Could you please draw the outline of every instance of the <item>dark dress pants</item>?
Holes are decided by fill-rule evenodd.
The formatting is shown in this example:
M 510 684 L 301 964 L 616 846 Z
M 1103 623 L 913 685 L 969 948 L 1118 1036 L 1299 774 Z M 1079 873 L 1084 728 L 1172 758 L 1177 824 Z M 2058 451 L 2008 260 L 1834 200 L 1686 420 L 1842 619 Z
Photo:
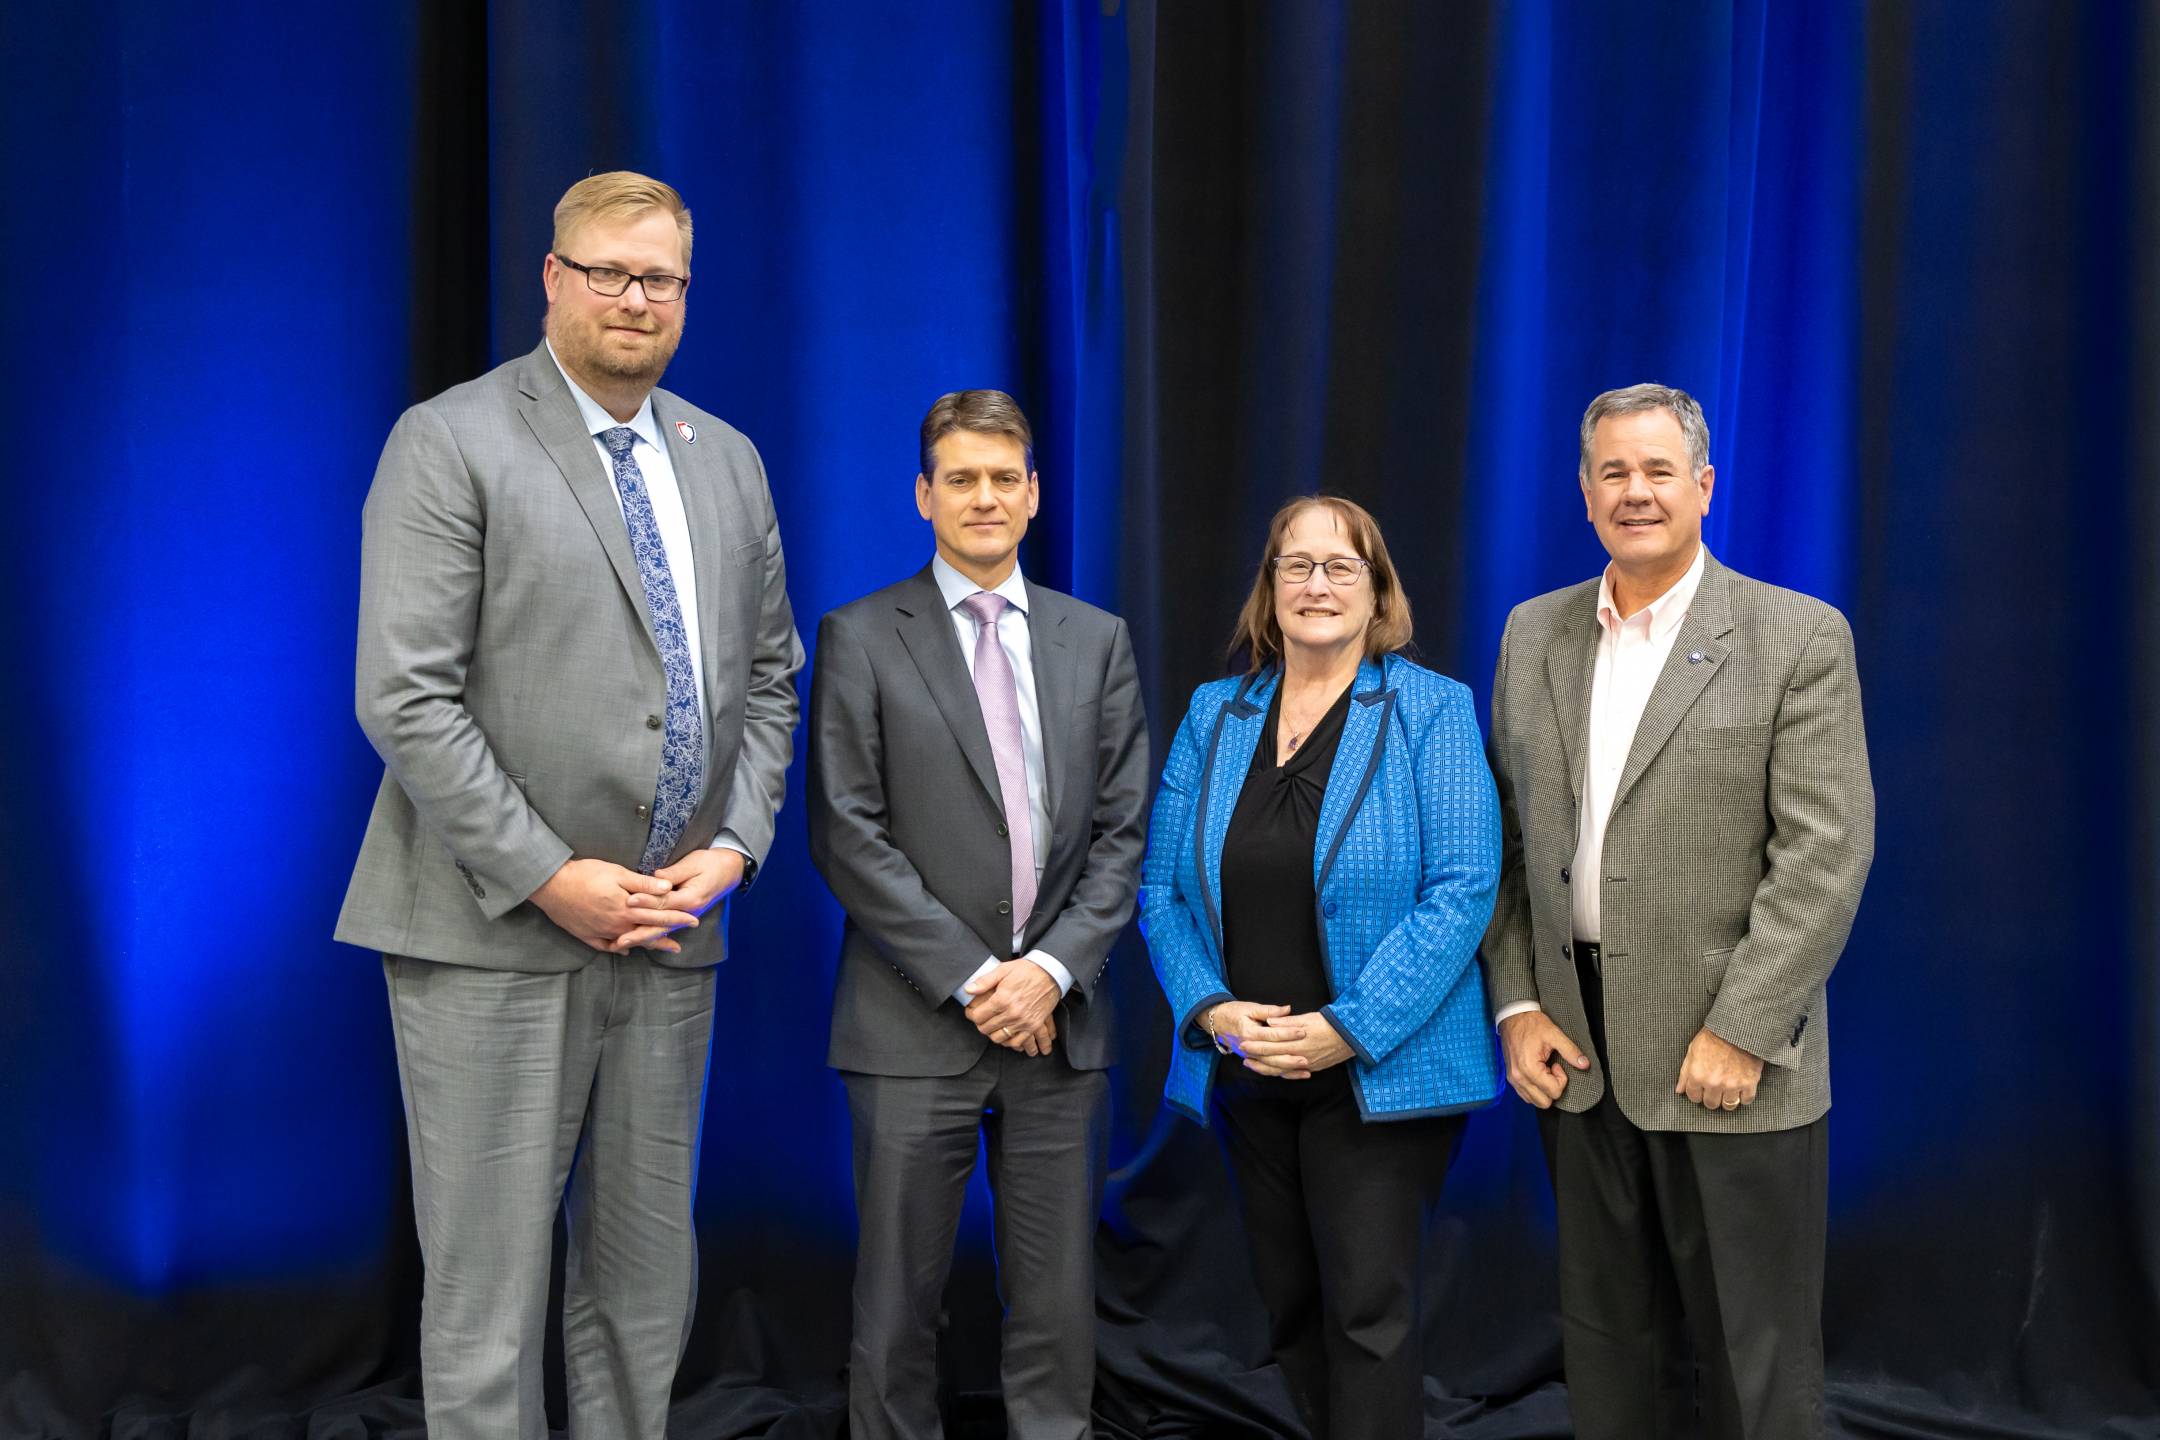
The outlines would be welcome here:
M 1821 1297 L 1826 1221 L 1827 1117 L 1792 1130 L 1753 1134 L 1644 1131 L 1631 1124 L 1609 1092 L 1581 1115 L 1550 1108 L 1538 1117 L 1556 1194 L 1565 1371 L 1578 1440 L 1819 1440 L 1824 1435 Z M 1602 989 L 1594 955 L 1577 964 L 1600 1064 L 1606 1059 Z
M 1462 1115 L 1367 1123 L 1359 1112 L 1346 1063 L 1299 1082 L 1259 1078 L 1228 1057 L 1219 1062 L 1213 1110 L 1253 1253 L 1256 1281 L 1268 1310 L 1272 1351 L 1315 1440 L 1402 1440 L 1424 1434 L 1422 1325 L 1418 1291 L 1425 1235 L 1466 1122 Z
M 999 1290 L 1005 1304 L 1000 1376 L 1010 1436 L 1084 1440 L 1090 1437 L 1095 1353 L 1094 1248 L 1107 1156 L 1108 1090 L 1104 1071 L 1075 1071 L 1059 1053 L 1037 1058 L 991 1044 L 970 1070 L 958 1076 L 898 1077 L 844 1072 L 851 1113 L 859 1232 L 849 1379 L 851 1440 L 934 1440 L 943 1434 L 937 1400 L 937 1323 L 964 1201 L 980 1147 L 987 1158 Z

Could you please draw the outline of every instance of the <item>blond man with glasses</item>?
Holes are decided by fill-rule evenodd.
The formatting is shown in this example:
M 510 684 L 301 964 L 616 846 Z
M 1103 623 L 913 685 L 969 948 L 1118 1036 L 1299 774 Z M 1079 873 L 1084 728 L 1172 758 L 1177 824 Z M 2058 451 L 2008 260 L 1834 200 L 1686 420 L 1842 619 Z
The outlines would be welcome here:
M 694 1189 L 716 965 L 725 955 L 722 904 L 750 881 L 772 840 L 798 709 L 792 678 L 801 664 L 773 507 L 758 453 L 723 421 L 656 387 L 683 334 L 693 226 L 679 194 L 649 177 L 616 171 L 577 182 L 562 198 L 540 277 L 548 299 L 544 341 L 530 353 L 405 412 L 386 444 L 364 512 L 357 692 L 358 718 L 386 765 L 336 937 L 382 952 L 403 1091 L 425 1281 L 421 1346 L 427 1429 L 433 1440 L 545 1440 L 542 1364 L 553 1220 L 561 1207 L 570 1234 L 562 1322 L 571 1434 L 619 1440 L 659 1440 L 695 1297 Z

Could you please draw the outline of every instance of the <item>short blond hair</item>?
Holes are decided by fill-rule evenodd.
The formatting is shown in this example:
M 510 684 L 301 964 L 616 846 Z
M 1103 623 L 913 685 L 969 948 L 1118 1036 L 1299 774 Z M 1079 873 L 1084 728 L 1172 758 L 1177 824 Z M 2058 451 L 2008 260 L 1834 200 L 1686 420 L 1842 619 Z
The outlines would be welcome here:
M 569 236 L 590 220 L 629 221 L 657 209 L 673 216 L 680 238 L 684 269 L 689 269 L 693 235 L 692 215 L 678 192 L 666 183 L 635 172 L 615 171 L 594 174 L 571 185 L 554 209 L 553 249 L 559 253 L 565 250 Z

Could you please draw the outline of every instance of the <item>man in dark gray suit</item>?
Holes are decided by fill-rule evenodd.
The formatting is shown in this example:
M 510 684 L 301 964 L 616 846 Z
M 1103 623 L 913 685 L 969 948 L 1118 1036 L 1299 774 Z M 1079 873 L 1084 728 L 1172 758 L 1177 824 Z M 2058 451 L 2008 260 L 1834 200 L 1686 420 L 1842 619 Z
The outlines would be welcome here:
M 853 1305 L 849 1433 L 857 1440 L 926 1440 L 941 1433 L 935 1389 L 936 1323 L 967 1183 L 985 1144 L 1006 1315 L 1001 1371 L 1010 1434 L 1036 1440 L 1087 1438 L 1094 1368 L 1093 1237 L 1103 1180 L 1113 1019 L 1103 969 L 1134 905 L 1149 771 L 1144 717 L 1127 629 L 1117 617 L 1021 578 L 1017 549 L 1040 499 L 1026 418 L 1002 391 L 966 391 L 941 397 L 921 425 L 917 505 L 935 535 L 936 557 L 916 576 L 832 612 L 819 628 L 811 706 L 808 814 L 812 855 L 846 911 L 828 1061 L 843 1073 L 850 1104 L 860 1235 Z
M 549 303 L 541 347 L 405 412 L 387 443 L 365 508 L 357 678 L 357 715 L 387 766 L 336 932 L 337 939 L 383 952 L 405 1106 L 425 1282 L 421 1346 L 427 1425 L 432 1440 L 545 1440 L 542 1363 L 553 1217 L 563 1204 L 570 1232 L 562 1332 L 572 1435 L 659 1440 L 695 1297 L 694 1182 L 712 1016 L 713 970 L 726 945 L 712 908 L 751 877 L 771 841 L 798 708 L 792 679 L 802 664 L 767 478 L 750 443 L 718 419 L 655 387 L 681 337 L 692 235 L 690 215 L 671 186 L 621 171 L 581 180 L 562 198 L 542 276 Z
M 1700 542 L 1714 483 L 1702 410 L 1684 391 L 1643 384 L 1596 397 L 1582 420 L 1580 478 L 1589 518 L 1612 559 L 1603 576 L 1523 603 L 1509 617 L 1495 681 L 1490 749 L 1504 809 L 1500 895 L 1482 953 L 1511 1086 L 1539 1112 L 1558 1205 L 1564 1358 L 1578 1436 L 1594 1440 L 1652 1440 L 1700 1433 L 1719 1440 L 1823 1435 L 1820 1303 L 1825 1222 L 1828 1083 L 1825 983 L 1847 940 L 1873 850 L 1873 801 L 1850 628 L 1832 606 L 1727 571 Z

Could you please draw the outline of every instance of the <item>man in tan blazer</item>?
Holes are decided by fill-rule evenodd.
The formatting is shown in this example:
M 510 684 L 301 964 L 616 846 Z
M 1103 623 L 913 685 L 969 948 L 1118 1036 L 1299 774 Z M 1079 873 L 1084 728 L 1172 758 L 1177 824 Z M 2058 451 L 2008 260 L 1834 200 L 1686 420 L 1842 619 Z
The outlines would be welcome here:
M 1502 882 L 1482 955 L 1511 1088 L 1537 1108 L 1557 1198 L 1565 1365 L 1580 1437 L 1820 1437 L 1823 1433 L 1820 1298 L 1826 1203 L 1827 1029 L 1825 983 L 1846 942 L 1872 855 L 1873 803 L 1850 627 L 1832 606 L 1728 571 L 1700 541 L 1715 482 L 1701 407 L 1682 390 L 1641 384 L 1598 396 L 1582 419 L 1580 480 L 1589 518 L 1612 560 L 1602 576 L 1519 604 L 1508 619 L 1494 683 L 1491 755 L 1504 809 Z

